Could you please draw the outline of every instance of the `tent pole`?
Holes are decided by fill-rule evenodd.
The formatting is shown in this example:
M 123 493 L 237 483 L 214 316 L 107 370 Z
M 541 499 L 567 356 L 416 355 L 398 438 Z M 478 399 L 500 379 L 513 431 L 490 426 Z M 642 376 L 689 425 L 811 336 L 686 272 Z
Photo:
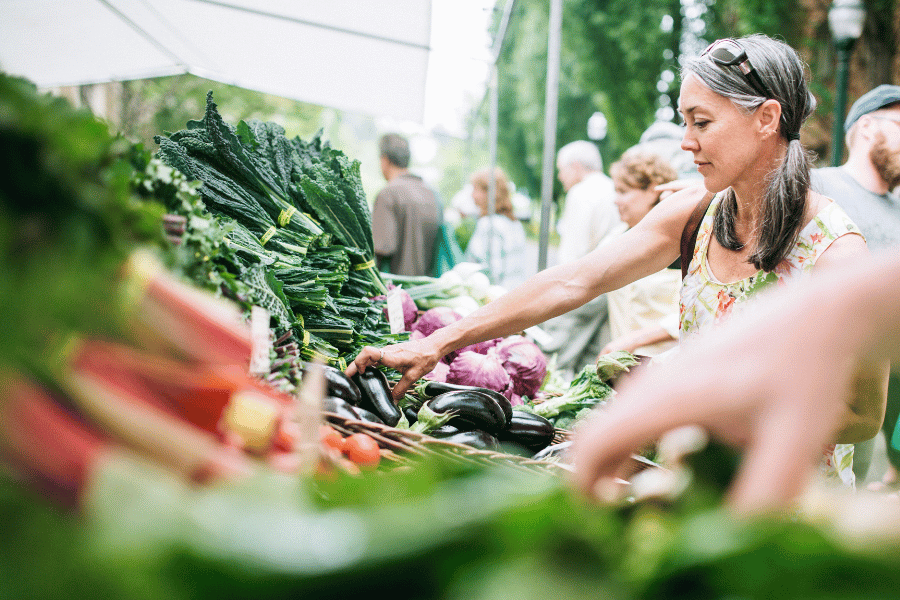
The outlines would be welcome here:
M 544 142 L 541 197 L 541 212 L 538 266 L 538 271 L 544 270 L 547 266 L 548 255 L 550 210 L 552 201 L 554 182 L 559 79 L 562 13 L 562 0 L 551 0 L 550 5 L 545 106 Z
M 489 149 L 490 165 L 488 177 L 488 201 L 487 212 L 489 219 L 487 253 L 488 272 L 492 282 L 496 283 L 493 267 L 493 249 L 494 227 L 492 218 L 496 211 L 496 196 L 497 184 L 496 177 L 499 104 L 498 75 L 497 63 L 496 58 L 491 66 L 490 83 L 490 107 L 489 122 L 490 132 Z
M 489 91 L 490 95 L 489 122 L 489 149 L 488 200 L 488 216 L 492 217 L 496 211 L 496 179 L 499 108 L 499 84 L 498 63 L 515 0 L 507 0 L 495 40 L 492 49 L 492 61 L 490 72 Z M 492 242 L 494 237 L 493 220 L 489 221 L 487 253 L 488 271 L 492 282 L 496 281 L 492 259 L 493 246 Z

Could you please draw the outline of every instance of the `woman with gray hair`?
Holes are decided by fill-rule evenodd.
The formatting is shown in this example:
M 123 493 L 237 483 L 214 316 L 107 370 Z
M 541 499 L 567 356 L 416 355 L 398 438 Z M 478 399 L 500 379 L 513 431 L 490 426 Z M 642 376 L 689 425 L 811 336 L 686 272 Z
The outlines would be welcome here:
M 604 244 L 580 260 L 542 271 L 514 290 L 463 319 L 423 339 L 379 349 L 365 348 L 348 369 L 351 373 L 379 362 L 404 373 L 393 394 L 398 398 L 447 353 L 478 341 L 509 335 L 580 306 L 599 295 L 666 268 L 680 256 L 687 267 L 680 294 L 680 343 L 702 344 L 702 334 L 753 304 L 752 298 L 766 288 L 785 285 L 806 278 L 811 271 L 838 265 L 853 267 L 868 259 L 866 244 L 858 229 L 834 201 L 809 190 L 809 155 L 799 139 L 802 124 L 816 106 L 807 86 L 804 65 L 795 51 L 784 43 L 759 34 L 742 38 L 718 40 L 684 66 L 678 107 L 686 122 L 682 147 L 692 153 L 704 185 L 669 195 L 614 243 Z M 852 443 L 875 436 L 884 413 L 886 370 L 881 369 L 859 375 L 860 395 L 847 390 L 847 405 L 841 428 L 835 431 L 822 463 L 828 474 L 852 486 Z M 591 437 L 579 436 L 580 456 L 590 456 Z M 815 353 L 822 350 L 796 339 L 797 353 Z M 791 377 L 790 364 L 771 377 Z

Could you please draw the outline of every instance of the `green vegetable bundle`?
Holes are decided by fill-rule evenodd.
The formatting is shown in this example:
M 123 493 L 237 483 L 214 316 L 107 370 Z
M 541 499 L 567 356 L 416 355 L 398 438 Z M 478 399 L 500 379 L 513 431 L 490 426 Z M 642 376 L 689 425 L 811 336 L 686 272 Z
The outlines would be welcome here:
M 287 138 L 282 127 L 272 122 L 240 121 L 235 128 L 223 121 L 209 92 L 204 118 L 187 123 L 187 129 L 155 138 L 159 145 L 158 158 L 194 184 L 200 195 L 161 193 L 159 178 L 150 177 L 154 195 L 165 200 L 169 211 L 188 218 L 177 249 L 183 271 L 197 283 L 223 292 L 240 301 L 265 307 L 272 316 L 272 327 L 280 340 L 286 335 L 299 346 L 302 359 L 318 358 L 337 365 L 367 344 L 382 343 L 391 336 L 380 306 L 367 299 L 387 292 L 375 266 L 370 213 L 361 184 L 359 164 L 321 140 L 320 134 L 309 141 Z

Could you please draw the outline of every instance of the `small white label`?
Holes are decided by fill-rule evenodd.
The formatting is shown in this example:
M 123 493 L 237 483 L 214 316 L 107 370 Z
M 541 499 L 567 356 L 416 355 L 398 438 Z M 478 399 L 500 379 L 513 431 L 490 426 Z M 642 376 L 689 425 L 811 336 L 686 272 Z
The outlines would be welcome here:
M 270 356 L 270 349 L 272 345 L 270 334 L 270 316 L 267 310 L 254 304 L 251 308 L 251 354 L 249 371 L 251 375 L 261 376 L 268 375 L 271 369 Z
M 398 286 L 388 291 L 387 296 L 388 319 L 391 333 L 396 334 L 405 330 L 405 324 L 402 302 L 402 298 L 400 292 L 402 287 Z
M 525 330 L 525 333 L 529 335 L 537 344 L 547 346 L 554 340 L 552 336 L 538 326 L 533 326 Z

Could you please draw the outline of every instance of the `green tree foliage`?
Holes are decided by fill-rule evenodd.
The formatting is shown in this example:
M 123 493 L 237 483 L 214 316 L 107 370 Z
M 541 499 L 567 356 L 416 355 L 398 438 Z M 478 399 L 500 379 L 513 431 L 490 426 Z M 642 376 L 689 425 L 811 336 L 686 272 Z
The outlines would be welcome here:
M 204 98 L 211 89 L 217 98 L 222 98 L 223 117 L 230 121 L 253 119 L 282 123 L 290 136 L 298 135 L 305 138 L 314 134 L 320 126 L 322 108 L 317 106 L 216 82 L 191 75 L 174 76 L 124 82 L 118 115 L 109 115 L 113 120 L 118 122 L 120 131 L 128 137 L 143 141 L 153 148 L 153 136 L 166 131 L 177 131 L 183 128 L 186 122 L 205 110 Z
M 718 0 L 710 6 L 708 23 L 708 36 L 710 40 L 722 37 L 736 37 L 756 33 L 760 33 L 779 38 L 796 48 L 804 41 L 804 31 L 803 24 L 807 14 L 800 0 L 782 0 L 778 2 L 772 2 L 768 0 Z
M 607 166 L 638 139 L 639 135 L 653 120 L 662 93 L 668 95 L 671 107 L 677 105 L 678 77 L 662 92 L 656 87 L 661 73 L 669 68 L 677 75 L 682 33 L 687 27 L 683 9 L 693 3 L 680 0 L 649 0 L 638 3 L 627 0 L 565 0 L 563 9 L 562 40 L 556 149 L 571 141 L 587 138 L 586 123 L 593 111 L 602 111 L 609 121 L 607 138 L 598 144 Z M 498 159 L 516 183 L 537 197 L 541 182 L 549 2 L 545 0 L 518 0 L 498 65 L 500 97 Z M 809 66 L 811 90 L 818 100 L 818 108 L 804 128 L 804 142 L 824 160 L 830 141 L 834 107 L 835 53 L 826 17 L 831 0 L 714 0 L 704 15 L 705 30 L 692 32 L 705 40 L 762 33 L 784 40 L 798 50 Z M 878 84 L 900 82 L 898 54 L 900 47 L 900 3 L 896 0 L 864 0 L 868 18 L 862 38 L 855 46 L 850 75 L 850 101 Z M 479 124 L 486 128 L 488 110 L 482 105 Z M 661 28 L 664 17 L 671 27 Z
M 665 58 L 665 49 L 677 48 L 678 30 L 663 31 L 660 26 L 664 15 L 678 14 L 678 0 L 652 0 L 638 4 L 627 0 L 573 0 L 564 2 L 557 132 L 557 148 L 569 142 L 587 138 L 587 121 L 594 112 L 602 110 L 609 122 L 607 138 L 599 144 L 607 165 L 637 141 L 642 131 L 653 121 L 659 95 L 656 86 L 660 73 L 674 64 Z M 535 196 L 540 190 L 546 72 L 548 18 L 547 2 L 540 0 L 519 0 L 512 16 L 506 42 L 498 64 L 500 94 L 498 160 L 510 173 L 514 181 Z

